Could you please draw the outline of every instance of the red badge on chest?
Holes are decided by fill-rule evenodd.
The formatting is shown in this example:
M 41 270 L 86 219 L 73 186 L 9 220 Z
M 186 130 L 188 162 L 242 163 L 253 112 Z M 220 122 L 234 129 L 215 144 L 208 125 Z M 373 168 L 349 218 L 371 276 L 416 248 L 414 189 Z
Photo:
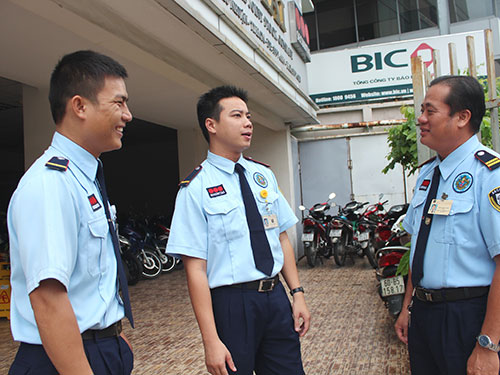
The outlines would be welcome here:
M 101 208 L 101 206 L 99 202 L 95 196 L 94 194 L 93 194 L 88 197 L 88 198 L 92 208 L 94 212 Z

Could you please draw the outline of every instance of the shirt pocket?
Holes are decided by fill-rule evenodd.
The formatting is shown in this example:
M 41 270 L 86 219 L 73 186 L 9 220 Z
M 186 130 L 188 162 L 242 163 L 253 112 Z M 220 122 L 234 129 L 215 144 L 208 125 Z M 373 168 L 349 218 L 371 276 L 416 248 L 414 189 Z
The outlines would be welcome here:
M 228 241 L 233 241 L 245 236 L 248 232 L 248 225 L 246 221 L 246 217 L 243 203 L 233 199 L 218 199 L 216 198 L 208 203 L 205 208 L 207 215 L 210 240 L 217 243 Z
M 265 198 L 259 194 L 256 198 L 256 202 L 261 216 L 266 215 L 276 214 L 278 217 L 279 209 L 278 204 L 278 200 L 279 194 L 273 191 L 267 191 L 267 197 Z
M 452 198 L 453 200 L 452 206 L 448 216 L 445 217 L 444 235 L 437 238 L 435 241 L 450 244 L 463 243 L 467 241 L 466 236 L 462 235 L 470 231 L 474 222 L 471 216 L 471 214 L 474 204 L 473 199 L 460 199 Z
M 88 257 L 87 261 L 89 274 L 94 277 L 100 274 L 105 268 L 105 262 L 104 249 L 106 245 L 107 236 L 109 232 L 109 226 L 106 218 L 104 215 L 88 221 L 88 225 L 90 233 L 90 237 L 88 245 Z

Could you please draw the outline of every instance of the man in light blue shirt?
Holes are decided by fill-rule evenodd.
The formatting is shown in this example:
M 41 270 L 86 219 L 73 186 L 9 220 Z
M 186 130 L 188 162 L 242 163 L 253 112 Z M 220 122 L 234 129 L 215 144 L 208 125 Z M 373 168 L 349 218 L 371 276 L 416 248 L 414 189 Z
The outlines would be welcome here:
M 481 145 L 476 136 L 485 110 L 483 89 L 474 78 L 462 76 L 443 76 L 432 81 L 422 105 L 422 114 L 418 119 L 421 135 L 421 142 L 437 152 L 438 156 L 430 160 L 422 166 L 412 200 L 403 224 L 404 228 L 413 235 L 410 260 L 411 267 L 403 309 L 395 325 L 399 338 L 409 346 L 412 375 L 451 374 L 499 374 L 498 344 L 500 340 L 499 316 L 500 312 L 500 273 L 498 265 L 500 257 L 500 171 L 500 160 L 495 152 Z M 436 192 L 432 197 L 433 185 Z
M 130 374 L 133 366 L 133 354 L 121 331 L 121 320 L 124 316 L 124 308 L 117 281 L 117 262 L 107 217 L 108 201 L 102 197 L 104 188 L 97 185 L 96 178 L 100 153 L 121 148 L 123 130 L 132 117 L 127 105 L 128 96 L 124 80 L 127 76 L 125 68 L 111 58 L 92 51 L 79 51 L 63 57 L 52 73 L 49 98 L 56 129 L 51 145 L 24 175 L 11 199 L 8 212 L 8 222 L 10 243 L 12 296 L 11 301 L 11 327 L 14 340 L 22 342 L 9 372 L 13 375 L 30 373 L 48 375 Z
M 202 96 L 198 103 L 199 124 L 209 144 L 208 158 L 183 181 L 177 197 L 167 250 L 171 254 L 182 255 L 185 266 L 191 300 L 204 343 L 207 369 L 211 374 L 224 375 L 230 374 L 251 375 L 299 375 L 303 375 L 299 338 L 308 331 L 310 316 L 304 300 L 304 290 L 300 285 L 293 250 L 285 231 L 296 223 L 297 219 L 279 189 L 275 176 L 267 166 L 242 156 L 242 152 L 250 146 L 253 130 L 245 92 L 231 86 L 223 86 L 214 89 Z M 280 271 L 293 295 L 292 307 L 279 278 Z

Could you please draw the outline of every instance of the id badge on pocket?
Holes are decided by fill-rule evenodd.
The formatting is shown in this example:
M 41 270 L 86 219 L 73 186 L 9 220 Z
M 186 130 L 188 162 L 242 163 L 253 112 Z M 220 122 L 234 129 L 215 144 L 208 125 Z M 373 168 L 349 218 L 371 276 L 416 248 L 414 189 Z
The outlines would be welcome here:
M 262 216 L 264 225 L 264 227 L 266 230 L 276 228 L 279 226 L 278 223 L 277 215 L 275 214 L 271 214 L 269 215 L 264 215 Z

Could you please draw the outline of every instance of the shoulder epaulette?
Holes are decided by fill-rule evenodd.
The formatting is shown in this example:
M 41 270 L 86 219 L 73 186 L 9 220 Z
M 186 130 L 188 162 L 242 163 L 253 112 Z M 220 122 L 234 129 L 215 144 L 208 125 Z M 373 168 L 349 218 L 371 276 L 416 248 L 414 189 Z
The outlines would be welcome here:
M 485 150 L 481 150 L 475 153 L 475 157 L 491 171 L 499 167 L 500 167 L 500 158 L 492 154 Z
M 435 160 L 436 158 L 436 156 L 434 156 L 420 164 L 417 168 L 420 168 L 425 165 Z
M 45 166 L 48 168 L 64 172 L 68 169 L 69 161 L 68 159 L 62 157 L 58 157 L 54 156 L 50 160 L 46 162 Z
M 244 156 L 245 159 L 249 161 L 251 161 L 264 166 L 268 168 L 270 168 L 270 165 L 267 164 L 263 162 L 258 161 L 250 157 Z
M 191 181 L 197 176 L 202 169 L 203 167 L 200 165 L 199 165 L 186 177 L 179 183 L 179 187 L 184 187 L 188 186 Z

